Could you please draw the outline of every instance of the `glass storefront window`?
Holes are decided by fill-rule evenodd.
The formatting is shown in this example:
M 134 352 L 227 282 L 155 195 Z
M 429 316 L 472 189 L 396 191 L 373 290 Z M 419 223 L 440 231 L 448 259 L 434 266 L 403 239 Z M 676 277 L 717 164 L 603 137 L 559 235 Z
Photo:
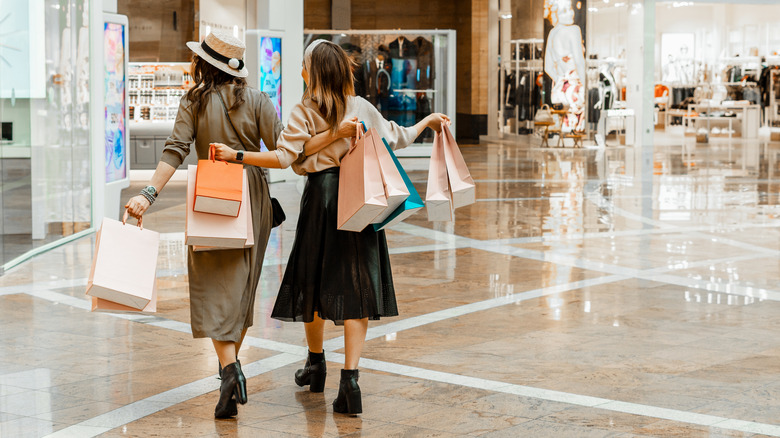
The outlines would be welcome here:
M 433 111 L 454 114 L 454 82 L 450 86 L 450 75 L 455 73 L 454 58 L 449 50 L 455 31 L 434 31 L 415 33 L 404 33 L 385 31 L 319 31 L 313 30 L 305 34 L 304 47 L 317 38 L 328 40 L 340 45 L 353 59 L 357 66 L 354 71 L 356 94 L 365 98 L 377 107 L 384 117 L 403 126 L 412 126 Z M 416 139 L 416 143 L 433 143 L 433 132 L 428 130 Z
M 32 250 L 91 227 L 91 186 L 89 62 L 90 57 L 89 0 L 30 0 L 0 2 L 0 34 L 4 35 L 0 49 L 0 120 L 3 134 L 0 148 L 0 266 L 5 266 Z

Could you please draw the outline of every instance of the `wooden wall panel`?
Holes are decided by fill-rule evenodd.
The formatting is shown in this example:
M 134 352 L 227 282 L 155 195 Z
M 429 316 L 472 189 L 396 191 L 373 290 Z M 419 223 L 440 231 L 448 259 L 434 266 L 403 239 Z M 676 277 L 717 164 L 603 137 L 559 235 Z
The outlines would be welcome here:
M 488 64 L 488 0 L 472 0 L 472 43 L 471 52 L 473 57 L 471 65 L 472 73 L 472 99 L 471 103 L 470 114 L 487 114 L 488 86 L 487 82 Z
M 195 25 L 195 4 L 190 0 L 118 0 L 117 5 L 118 14 L 128 15 L 129 27 L 129 46 L 131 62 L 188 62 L 191 58 L 191 51 L 184 45 L 188 41 L 197 40 Z M 176 29 L 174 30 L 173 20 L 174 12 L 176 13 Z
M 331 0 L 304 0 L 304 29 L 331 29 Z
M 543 19 L 544 5 L 544 0 L 512 0 L 512 39 L 518 39 L 543 38 L 544 23 Z

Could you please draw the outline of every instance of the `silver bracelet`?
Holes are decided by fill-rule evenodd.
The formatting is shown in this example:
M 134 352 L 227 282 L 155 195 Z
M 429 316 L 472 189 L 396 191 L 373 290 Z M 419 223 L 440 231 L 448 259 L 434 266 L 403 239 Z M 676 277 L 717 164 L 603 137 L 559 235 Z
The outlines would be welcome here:
M 143 191 L 141 191 L 140 194 L 149 202 L 150 206 L 154 203 L 155 199 L 153 196 Z

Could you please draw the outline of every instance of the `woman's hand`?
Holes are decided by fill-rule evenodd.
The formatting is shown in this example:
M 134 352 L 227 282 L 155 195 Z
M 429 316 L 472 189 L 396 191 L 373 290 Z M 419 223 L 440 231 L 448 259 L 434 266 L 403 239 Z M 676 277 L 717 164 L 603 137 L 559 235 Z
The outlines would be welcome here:
M 143 215 L 150 205 L 149 201 L 142 195 L 136 195 L 129 200 L 125 206 L 126 210 L 126 214 L 138 220 L 140 226 L 142 219 Z
M 442 124 L 443 123 L 451 124 L 451 120 L 447 115 L 440 113 L 431 113 L 427 118 L 427 126 L 437 132 L 440 132 Z
M 237 154 L 235 150 L 224 144 L 220 143 L 210 143 L 210 147 L 211 146 L 215 148 L 215 159 L 223 161 L 235 161 Z
M 353 117 L 353 118 L 344 120 L 340 123 L 337 134 L 337 138 L 348 138 L 356 136 L 356 127 L 358 123 L 358 117 Z

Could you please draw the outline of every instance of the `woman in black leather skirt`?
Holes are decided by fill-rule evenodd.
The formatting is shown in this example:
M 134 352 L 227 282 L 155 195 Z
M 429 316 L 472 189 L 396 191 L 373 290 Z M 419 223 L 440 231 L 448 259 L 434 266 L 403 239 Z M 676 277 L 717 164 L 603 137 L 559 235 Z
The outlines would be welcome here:
M 355 119 L 378 131 L 393 149 L 407 146 L 428 127 L 439 130 L 443 122 L 449 122 L 448 116 L 432 113 L 412 127 L 401 127 L 384 119 L 375 107 L 363 98 L 354 96 L 352 64 L 346 53 L 337 44 L 317 39 L 306 50 L 302 75 L 307 84 L 307 90 L 302 101 L 293 109 L 288 123 L 277 142 L 277 151 L 245 153 L 244 163 L 267 167 L 293 167 L 297 174 L 307 175 L 293 247 L 272 315 L 275 319 L 304 322 L 309 353 L 304 369 L 296 371 L 295 380 L 299 386 L 309 385 L 312 392 L 322 392 L 325 384 L 326 368 L 322 345 L 325 319 L 344 326 L 345 342 L 345 363 L 342 369 L 338 395 L 333 404 L 335 412 L 357 414 L 363 412 L 357 368 L 365 339 L 369 319 L 398 315 L 387 244 L 384 231 L 375 232 L 371 226 L 360 232 L 341 231 L 337 229 L 339 166 L 350 147 L 350 140 L 342 137 L 344 132 L 355 133 Z M 217 159 L 233 159 L 235 151 L 223 145 L 217 145 Z M 328 144 L 319 141 L 306 143 L 317 134 L 329 131 L 333 141 Z

